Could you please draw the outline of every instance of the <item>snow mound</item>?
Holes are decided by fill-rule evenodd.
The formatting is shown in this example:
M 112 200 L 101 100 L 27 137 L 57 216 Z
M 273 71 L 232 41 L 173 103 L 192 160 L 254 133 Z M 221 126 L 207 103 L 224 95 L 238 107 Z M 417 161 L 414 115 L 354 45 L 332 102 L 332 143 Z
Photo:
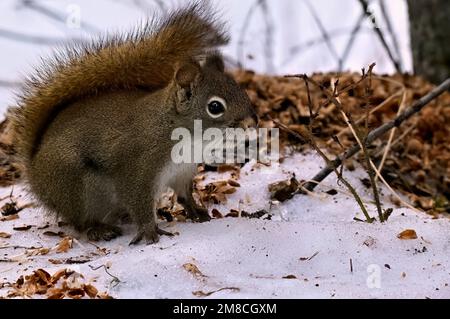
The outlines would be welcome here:
M 26 208 L 19 213 L 20 218 L 7 221 L 0 221 L 0 233 L 12 234 L 10 238 L 0 238 L 0 288 L 0 295 L 6 295 L 9 289 L 7 283 L 16 281 L 18 277 L 42 268 L 51 273 L 63 268 L 70 268 L 80 273 L 99 289 L 117 298 L 450 298 L 450 262 L 450 223 L 447 218 L 433 219 L 425 214 L 405 208 L 395 208 L 388 222 L 370 224 L 354 221 L 354 216 L 363 219 L 356 203 L 336 181 L 335 176 L 329 176 L 313 195 L 299 195 L 281 204 L 271 204 L 267 187 L 270 183 L 287 179 L 294 173 L 297 179 L 310 179 L 320 168 L 322 161 L 314 154 L 294 154 L 285 159 L 282 164 L 273 164 L 269 167 L 247 164 L 241 171 L 238 191 L 230 195 L 226 204 L 210 206 L 225 214 L 234 209 L 254 212 L 263 208 L 274 214 L 271 219 L 228 218 L 216 219 L 206 223 L 161 223 L 160 227 L 179 234 L 170 238 L 165 236 L 155 245 L 127 246 L 135 232 L 134 226 L 124 227 L 124 236 L 109 242 L 89 243 L 85 236 L 65 226 L 59 227 L 55 219 L 45 215 L 41 208 Z M 66 252 L 58 253 L 53 248 L 45 255 L 31 256 L 24 247 L 56 247 L 62 238 L 47 235 L 49 231 L 61 231 L 74 238 L 73 247 Z M 361 169 L 344 173 L 367 204 L 372 216 L 376 216 L 375 208 L 371 203 L 371 195 L 360 180 L 366 173 Z M 396 236 L 406 229 L 414 229 L 417 235 L 417 239 L 403 240 Z M 16 186 L 14 196 L 23 195 L 19 200 L 19 206 L 28 203 L 26 193 Z M 382 188 L 384 208 L 393 207 L 388 198 L 389 192 Z M 209 173 L 205 182 L 227 178 L 216 173 Z M 4 205 L 12 188 L 3 188 L 0 192 Z M 13 230 L 25 225 L 32 225 L 29 230 Z M 338 190 L 336 195 L 326 194 L 331 189 Z

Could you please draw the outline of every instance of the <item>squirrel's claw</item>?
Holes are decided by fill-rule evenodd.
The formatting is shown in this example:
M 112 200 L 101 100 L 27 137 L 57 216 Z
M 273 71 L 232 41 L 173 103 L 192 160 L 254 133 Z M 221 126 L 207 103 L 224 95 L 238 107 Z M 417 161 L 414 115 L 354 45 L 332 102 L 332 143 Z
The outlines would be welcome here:
M 93 241 L 97 241 L 102 240 L 109 241 L 113 239 L 122 235 L 122 231 L 121 228 L 113 225 L 111 225 L 99 223 L 100 224 L 95 225 L 91 227 L 87 230 L 87 236 L 89 240 Z
M 153 229 L 146 227 L 142 228 L 144 229 L 139 230 L 135 237 L 133 238 L 129 244 L 130 245 L 134 245 L 138 244 L 141 240 L 145 238 L 146 244 L 148 245 L 156 243 L 159 241 L 159 235 L 164 235 L 172 237 L 174 234 L 170 232 L 161 229 L 157 226 L 156 225 Z
M 210 221 L 211 219 L 207 209 L 202 207 L 195 206 L 191 207 L 193 208 L 187 209 L 187 215 L 192 221 L 197 222 L 203 222 Z
M 156 228 L 156 230 L 157 234 L 161 235 L 165 235 L 171 237 L 175 236 L 174 235 L 173 233 L 160 229 L 157 225 Z

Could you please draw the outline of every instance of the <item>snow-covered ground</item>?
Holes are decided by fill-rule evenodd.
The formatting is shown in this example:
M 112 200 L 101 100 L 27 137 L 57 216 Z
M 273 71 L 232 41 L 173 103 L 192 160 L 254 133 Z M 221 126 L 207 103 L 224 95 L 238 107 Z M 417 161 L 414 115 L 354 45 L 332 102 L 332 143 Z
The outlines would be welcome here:
M 53 217 L 46 217 L 39 208 L 27 208 L 19 213 L 20 219 L 0 222 L 0 232 L 11 234 L 9 239 L 0 239 L 0 259 L 12 259 L 16 262 L 0 262 L 0 282 L 13 282 L 20 276 L 42 267 L 50 273 L 67 267 L 81 273 L 99 289 L 119 298 L 203 298 L 199 292 L 207 293 L 223 288 L 228 288 L 212 294 L 210 298 L 450 298 L 450 220 L 445 218 L 433 219 L 425 214 L 405 208 L 395 208 L 388 222 L 369 224 L 352 220 L 355 216 L 362 218 L 357 205 L 336 182 L 333 176 L 328 177 L 313 195 L 298 195 L 278 206 L 269 207 L 268 183 L 288 179 L 293 171 L 298 179 L 309 179 L 316 173 L 322 161 L 312 154 L 293 154 L 281 164 L 274 164 L 270 167 L 247 164 L 241 171 L 239 182 L 241 186 L 236 193 L 229 195 L 227 204 L 214 206 L 224 215 L 234 208 L 251 212 L 264 208 L 276 215 L 270 219 L 224 218 L 205 223 L 162 223 L 160 227 L 179 234 L 173 238 L 162 237 L 159 243 L 152 245 L 127 246 L 135 231 L 132 225 L 126 227 L 124 236 L 109 242 L 89 243 L 86 238 L 67 227 L 59 227 Z M 4 246 L 53 247 L 62 239 L 43 235 L 45 231 L 62 231 L 76 239 L 67 253 L 57 253 L 53 250 L 42 256 L 26 256 L 24 248 L 11 249 Z M 369 192 L 359 180 L 365 176 L 361 169 L 345 174 L 367 203 L 371 201 Z M 48 259 L 64 260 L 72 257 L 79 260 L 90 260 L 82 264 L 51 264 Z M 400 239 L 396 236 L 406 229 L 414 229 L 418 239 Z M 383 188 L 383 200 L 385 207 L 393 207 L 388 198 L 389 193 Z M 225 178 L 215 173 L 209 173 L 206 181 Z M 33 225 L 28 231 L 12 230 L 23 225 Z M 8 196 L 11 188 L 2 188 L 0 196 Z M 324 192 L 331 189 L 339 190 L 334 197 Z M 375 207 L 368 203 L 371 215 L 375 217 Z M 30 202 L 23 197 L 19 202 L 19 206 Z M 8 288 L 0 289 L 0 295 L 6 295 Z M 22 191 L 16 186 L 14 192 L 16 196 Z M 37 229 L 49 223 L 49 228 Z M 106 265 L 110 274 L 106 272 L 102 265 Z M 202 274 L 196 273 L 195 265 Z

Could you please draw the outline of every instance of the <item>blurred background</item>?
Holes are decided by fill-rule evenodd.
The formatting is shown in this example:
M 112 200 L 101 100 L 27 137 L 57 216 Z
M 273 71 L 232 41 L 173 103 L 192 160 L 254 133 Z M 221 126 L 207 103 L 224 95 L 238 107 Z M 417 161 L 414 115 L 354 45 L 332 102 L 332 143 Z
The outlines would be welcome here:
M 413 72 L 413 64 L 410 25 L 411 2 L 419 7 L 431 8 L 433 3 L 447 1 L 446 8 L 430 15 L 448 11 L 448 1 L 444 0 L 303 0 L 230 0 L 224 1 L 212 0 L 213 6 L 221 12 L 221 18 L 227 22 L 233 40 L 224 50 L 229 65 L 251 69 L 258 72 L 274 74 L 324 72 L 331 71 L 358 71 L 376 61 L 375 73 Z M 0 112 L 14 103 L 14 92 L 19 86 L 22 78 L 40 61 L 40 57 L 49 55 L 53 50 L 62 44 L 75 41 L 87 41 L 94 36 L 108 32 L 125 32 L 154 14 L 161 14 L 173 7 L 182 6 L 187 0 L 25 0 L 1 0 L 0 8 Z

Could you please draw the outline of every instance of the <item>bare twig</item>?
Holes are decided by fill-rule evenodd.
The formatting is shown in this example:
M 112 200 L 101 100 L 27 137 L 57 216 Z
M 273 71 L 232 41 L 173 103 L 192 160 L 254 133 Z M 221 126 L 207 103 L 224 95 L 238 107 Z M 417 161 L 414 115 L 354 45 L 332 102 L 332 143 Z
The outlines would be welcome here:
M 389 15 L 385 4 L 385 0 L 379 0 L 379 1 L 381 12 L 385 21 L 388 31 L 392 40 L 392 43 L 396 53 L 401 70 L 403 67 L 402 59 L 397 37 L 392 25 L 391 20 Z
M 352 48 L 357 35 L 361 29 L 363 21 L 366 16 L 363 12 L 358 19 L 351 32 L 350 37 L 347 43 L 341 58 L 339 62 L 338 71 L 342 73 L 344 65 L 348 57 Z
M 0 263 L 11 263 L 16 262 L 18 261 L 11 259 L 7 258 L 5 259 L 0 259 Z
M 9 246 L 0 246 L 0 249 L 27 249 L 25 250 L 39 249 L 43 248 L 42 244 L 40 247 L 36 247 L 32 246 L 31 247 L 16 245 L 10 246 L 12 245 L 7 245 Z
M 65 14 L 50 8 L 42 4 L 37 1 L 31 0 L 22 0 L 23 6 L 36 12 L 48 17 L 53 20 L 59 23 L 66 25 L 67 20 Z M 85 22 L 81 22 L 81 27 L 87 31 L 94 33 L 98 33 L 100 31 L 96 27 L 92 25 Z
M 11 40 L 25 43 L 29 43 L 41 45 L 55 45 L 63 43 L 65 41 L 72 41 L 81 42 L 84 41 L 80 38 L 73 38 L 69 39 L 59 38 L 48 37 L 46 36 L 32 35 L 19 32 L 6 29 L 0 28 L 0 37 Z
M 339 90 L 339 94 L 342 94 L 354 89 L 367 78 L 368 74 L 369 73 L 364 73 L 359 80 L 353 83 L 347 85 L 340 89 Z M 320 104 L 315 113 L 317 117 L 317 115 L 324 106 L 333 101 L 332 100 L 328 95 L 326 100 Z M 285 75 L 285 77 L 290 78 L 294 77 L 295 78 L 302 78 L 305 76 L 301 74 L 295 74 L 293 75 Z M 375 65 L 376 64 L 372 64 L 369 68 L 369 69 L 374 67 Z M 323 89 L 321 86 L 320 87 Z
M 368 125 L 369 109 L 367 104 L 366 107 L 365 126 L 366 130 L 363 134 L 353 120 L 351 114 L 345 111 L 340 101 L 337 89 L 337 80 L 335 85 L 332 80 L 331 86 L 333 90 L 332 94 L 318 84 L 311 80 L 311 82 L 320 87 L 323 93 L 327 95 L 333 102 L 340 112 L 359 145 L 363 151 L 364 156 L 366 163 L 366 168 L 373 191 L 374 198 L 380 223 L 384 221 L 383 213 L 375 178 L 375 173 L 371 164 L 372 163 L 369 152 L 367 148 L 366 139 L 368 132 Z M 365 99 L 368 104 L 368 98 L 371 91 L 371 80 L 372 70 L 375 64 L 372 64 L 369 68 L 367 74 L 363 68 L 362 73 L 362 77 L 368 79 L 365 89 Z M 340 168 L 343 168 L 342 164 Z
M 252 6 L 251 6 L 246 15 L 240 34 L 237 47 L 237 54 L 239 66 L 242 69 L 245 58 L 244 55 L 244 49 L 245 39 L 250 23 L 252 17 L 254 13 L 258 6 L 260 6 L 262 0 L 256 0 Z
M 445 92 L 450 89 L 450 78 L 449 78 L 436 87 L 429 93 L 418 100 L 395 118 L 390 121 L 371 131 L 366 138 L 366 143 L 369 144 L 390 130 L 395 127 L 399 127 L 402 123 L 413 115 L 417 113 L 426 105 Z M 342 164 L 342 161 L 351 157 L 361 150 L 359 144 L 357 144 L 338 156 L 316 175 L 313 179 L 314 182 L 309 182 L 303 186 L 310 191 L 311 191 L 323 180 L 338 167 Z
M 402 73 L 402 69 L 400 64 L 399 62 L 394 56 L 389 46 L 386 41 L 382 31 L 381 30 L 377 24 L 372 12 L 370 11 L 369 6 L 366 0 L 359 0 L 359 1 L 366 16 L 371 20 L 374 32 L 376 33 L 380 41 L 387 53 L 395 68 L 398 73 Z
M 308 136 L 306 136 L 290 129 L 290 128 L 276 120 L 272 119 L 269 114 L 269 119 L 273 121 L 278 127 L 282 129 L 296 137 L 302 141 L 306 141 L 324 160 L 329 167 L 332 163 L 328 157 L 320 148 L 317 144 L 312 133 L 313 132 L 308 131 Z M 343 183 L 351 193 L 357 202 L 366 219 L 367 222 L 370 223 L 374 221 L 370 216 L 361 198 L 354 188 L 343 176 L 342 171 L 338 171 L 337 166 L 332 168 L 339 181 Z M 308 97 L 309 103 L 310 114 L 313 116 L 311 101 L 310 97 Z M 311 117 L 310 120 L 309 128 L 312 129 L 312 122 L 314 117 Z M 303 74 L 303 78 L 307 83 L 308 79 L 307 76 Z M 307 85 L 308 96 L 310 95 L 309 88 Z M 310 182 L 306 183 L 309 184 Z
M 12 88 L 19 87 L 21 83 L 13 81 L 3 80 L 0 79 L 0 87 L 5 87 Z
M 263 14 L 265 25 L 265 44 L 264 48 L 266 64 L 266 72 L 271 73 L 275 72 L 274 61 L 274 53 L 273 55 L 274 39 L 273 35 L 274 33 L 274 26 L 273 22 L 271 18 L 270 11 L 268 7 L 267 0 L 263 0 L 261 3 L 261 9 Z
M 299 55 L 308 49 L 312 48 L 317 45 L 322 44 L 325 40 L 322 35 L 311 39 L 298 44 L 289 49 L 290 56 L 283 61 L 282 60 L 281 66 L 285 66 L 287 64 L 292 61 L 295 56 Z M 330 39 L 334 39 L 345 36 L 346 36 L 353 31 L 349 28 L 337 28 L 333 30 L 329 30 L 328 34 Z M 372 29 L 362 26 L 359 32 L 368 33 L 372 33 Z
M 148 12 L 150 12 L 154 11 L 154 8 L 148 2 L 150 1 L 142 0 L 133 0 L 133 4 L 137 7 L 141 9 L 143 9 Z M 163 0 L 154 0 L 153 2 L 156 4 L 161 12 L 167 12 L 167 7 Z
M 372 162 L 370 154 L 368 150 L 368 144 L 366 140 L 369 132 L 369 104 L 368 100 L 371 93 L 372 72 L 372 68 L 369 68 L 368 74 L 368 79 L 367 84 L 365 88 L 366 110 L 366 114 L 365 129 L 364 135 L 359 132 L 357 127 L 352 121 L 348 121 L 349 125 L 354 125 L 355 137 L 363 150 L 364 158 L 366 162 L 366 169 L 369 176 L 370 181 L 372 188 L 379 219 L 380 223 L 384 221 L 384 217 L 382 209 L 377 185 L 376 180 L 376 175 L 374 170 L 372 166 Z M 363 74 L 365 73 L 363 68 Z
M 341 58 L 340 58 L 334 45 L 330 38 L 330 37 L 327 31 L 319 17 L 315 9 L 312 4 L 308 0 L 304 0 L 312 16 L 315 21 L 328 48 L 333 57 L 334 57 L 340 66 L 341 62 Z
M 390 151 L 393 139 L 396 132 L 396 128 L 393 128 L 390 133 L 386 147 L 379 165 L 377 169 L 381 172 L 382 170 L 388 155 L 389 151 Z M 401 100 L 399 108 L 397 112 L 397 116 L 398 115 L 404 110 L 406 98 L 406 90 L 405 86 L 401 83 L 397 83 L 402 86 L 402 91 L 403 91 Z M 378 177 L 377 175 L 376 180 Z
M 395 98 L 399 96 L 401 92 L 396 92 L 390 96 L 378 105 L 375 107 L 371 109 L 369 114 L 373 114 L 381 109 L 389 103 Z M 351 130 L 350 129 L 348 126 L 340 131 L 334 136 L 339 137 Z M 360 124 L 363 120 L 364 122 L 364 117 L 362 117 L 355 121 L 356 124 Z M 328 145 L 334 142 L 334 138 L 330 138 L 327 142 Z M 342 93 L 343 92 L 339 93 L 342 94 Z
M 107 275 L 108 275 L 113 278 L 110 284 L 114 287 L 118 285 L 118 284 L 122 282 L 118 277 L 111 274 L 108 270 L 108 269 L 107 265 L 104 264 L 96 267 L 95 267 L 91 265 L 87 265 L 94 271 L 95 271 L 101 268 L 103 268 Z

